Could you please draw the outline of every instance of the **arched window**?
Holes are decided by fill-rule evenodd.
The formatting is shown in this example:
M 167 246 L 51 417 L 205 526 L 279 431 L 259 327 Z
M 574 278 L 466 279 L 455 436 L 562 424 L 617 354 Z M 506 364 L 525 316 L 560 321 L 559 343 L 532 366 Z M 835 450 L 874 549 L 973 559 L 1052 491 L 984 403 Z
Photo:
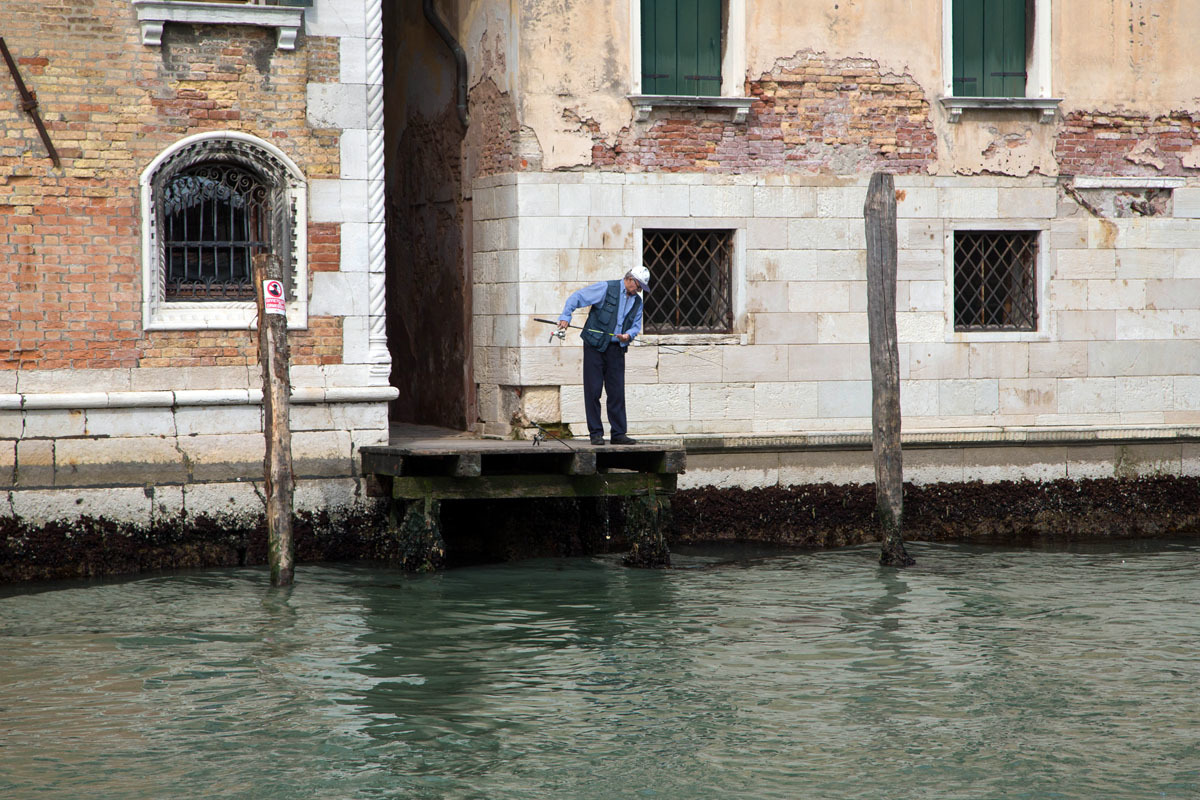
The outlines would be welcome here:
M 254 325 L 254 288 L 251 278 L 251 258 L 258 253 L 272 253 L 282 261 L 289 284 L 289 327 L 305 327 L 307 288 L 305 262 L 305 190 L 299 169 L 276 147 L 248 135 L 230 132 L 202 134 L 184 140 L 157 157 L 142 175 L 144 310 L 145 329 L 245 328 Z
M 204 163 L 179 171 L 167 181 L 162 192 L 161 219 L 164 266 L 164 296 L 169 301 L 187 300 L 208 301 L 231 299 L 254 299 L 254 288 L 251 282 L 251 258 L 253 254 L 270 252 L 270 191 L 261 176 L 238 166 L 221 163 Z

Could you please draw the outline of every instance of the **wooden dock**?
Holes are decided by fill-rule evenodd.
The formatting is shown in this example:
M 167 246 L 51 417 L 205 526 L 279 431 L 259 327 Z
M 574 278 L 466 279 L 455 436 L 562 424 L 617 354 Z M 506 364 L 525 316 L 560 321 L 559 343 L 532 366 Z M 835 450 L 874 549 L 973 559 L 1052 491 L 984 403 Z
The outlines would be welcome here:
M 661 565 L 670 561 L 661 529 L 662 517 L 687 459 L 683 447 L 651 442 L 628 445 L 592 445 L 585 439 L 502 440 L 477 438 L 464 433 L 423 426 L 394 426 L 389 445 L 362 447 L 362 469 L 370 495 L 391 498 L 393 528 L 404 544 L 413 568 L 434 568 L 444 554 L 437 511 L 439 502 L 471 499 L 623 497 L 640 506 L 630 516 L 640 530 L 626 531 L 634 549 L 627 561 L 640 565 Z M 428 559 L 421 553 L 430 550 Z

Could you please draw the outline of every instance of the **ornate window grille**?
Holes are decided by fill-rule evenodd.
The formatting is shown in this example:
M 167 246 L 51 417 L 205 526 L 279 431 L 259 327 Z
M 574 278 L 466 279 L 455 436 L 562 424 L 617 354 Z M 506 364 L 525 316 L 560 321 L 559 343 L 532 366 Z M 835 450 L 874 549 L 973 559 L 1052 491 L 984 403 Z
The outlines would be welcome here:
M 651 271 L 651 291 L 645 295 L 644 328 L 647 333 L 729 333 L 732 329 L 732 274 L 733 232 L 729 230 L 693 230 L 647 229 L 643 231 L 643 264 Z
M 164 280 L 164 296 L 167 301 L 204 301 L 255 298 L 251 278 L 251 258 L 254 253 L 270 252 L 270 195 L 266 184 L 258 175 L 234 165 L 205 163 L 183 170 L 168 181 L 162 191 L 162 209 Z
M 1033 331 L 1037 329 L 1036 286 L 1036 264 L 1038 233 L 1034 231 L 954 231 L 954 321 L 956 331 Z

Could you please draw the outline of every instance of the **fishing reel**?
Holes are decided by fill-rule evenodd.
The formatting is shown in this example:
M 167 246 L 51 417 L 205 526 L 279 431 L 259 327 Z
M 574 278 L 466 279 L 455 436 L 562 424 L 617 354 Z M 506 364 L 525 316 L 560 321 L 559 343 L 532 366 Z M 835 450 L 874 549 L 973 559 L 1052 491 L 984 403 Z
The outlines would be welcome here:
M 565 328 L 559 328 L 551 333 L 550 337 L 548 342 L 552 342 L 556 337 L 561 341 L 565 341 L 567 329 Z

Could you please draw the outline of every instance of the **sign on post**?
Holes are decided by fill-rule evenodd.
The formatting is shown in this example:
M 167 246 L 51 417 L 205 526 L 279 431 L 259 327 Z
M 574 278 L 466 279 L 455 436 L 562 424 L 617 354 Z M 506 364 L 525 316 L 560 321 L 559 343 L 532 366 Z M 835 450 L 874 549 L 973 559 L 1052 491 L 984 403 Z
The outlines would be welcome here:
M 282 282 L 278 280 L 267 280 L 263 282 L 264 290 L 264 310 L 266 314 L 274 314 L 285 315 L 285 303 L 284 288 Z

